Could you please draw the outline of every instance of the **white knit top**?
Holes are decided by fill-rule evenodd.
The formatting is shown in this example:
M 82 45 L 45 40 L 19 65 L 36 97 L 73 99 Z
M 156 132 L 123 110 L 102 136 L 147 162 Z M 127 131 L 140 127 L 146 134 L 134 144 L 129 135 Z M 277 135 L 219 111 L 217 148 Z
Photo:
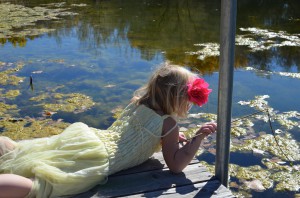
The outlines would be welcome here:
M 119 119 L 115 121 L 113 125 L 106 130 L 97 130 L 96 133 L 99 137 L 104 143 L 106 147 L 108 153 L 109 159 L 109 174 L 138 165 L 147 160 L 154 152 L 159 151 L 161 147 L 160 143 L 163 124 L 164 119 L 170 116 L 168 115 L 161 116 L 151 109 L 143 105 L 137 106 L 131 103 L 123 112 Z

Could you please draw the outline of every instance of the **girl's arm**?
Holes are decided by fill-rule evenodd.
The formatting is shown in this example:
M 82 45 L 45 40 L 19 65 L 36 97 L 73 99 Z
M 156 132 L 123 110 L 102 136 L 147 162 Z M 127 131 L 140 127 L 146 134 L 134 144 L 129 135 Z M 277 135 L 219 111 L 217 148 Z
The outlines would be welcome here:
M 179 126 L 175 127 L 169 134 L 162 138 L 162 150 L 165 161 L 170 170 L 175 173 L 180 173 L 190 162 L 193 158 L 200 146 L 201 142 L 204 138 L 210 134 L 215 132 L 217 127 L 215 123 L 207 123 L 200 128 L 195 134 L 200 134 L 188 142 L 182 147 L 178 144 L 179 136 Z M 173 118 L 169 117 L 164 122 L 162 135 L 163 135 L 175 126 L 177 122 Z

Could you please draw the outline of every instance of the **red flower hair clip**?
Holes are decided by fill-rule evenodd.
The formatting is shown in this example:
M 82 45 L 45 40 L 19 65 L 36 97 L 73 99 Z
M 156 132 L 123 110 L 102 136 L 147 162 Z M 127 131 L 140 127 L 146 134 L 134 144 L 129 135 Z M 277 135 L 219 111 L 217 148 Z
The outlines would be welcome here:
M 201 78 L 197 78 L 192 81 L 193 82 L 188 83 L 187 87 L 188 87 L 187 93 L 189 98 L 189 101 L 199 106 L 201 106 L 206 103 L 208 102 L 208 97 L 212 90 L 213 89 L 208 89 L 209 84 L 206 82 Z

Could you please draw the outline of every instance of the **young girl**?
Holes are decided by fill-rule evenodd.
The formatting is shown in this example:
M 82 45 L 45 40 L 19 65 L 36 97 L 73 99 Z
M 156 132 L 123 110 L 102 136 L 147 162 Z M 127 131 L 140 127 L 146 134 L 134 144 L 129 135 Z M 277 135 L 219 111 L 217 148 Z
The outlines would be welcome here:
M 216 123 L 208 123 L 202 126 L 197 132 L 197 136 L 181 147 L 177 142 L 185 139 L 180 135 L 178 126 L 175 117 L 185 117 L 193 103 L 201 106 L 208 101 L 208 96 L 211 91 L 205 81 L 190 71 L 182 67 L 166 63 L 155 71 L 147 85 L 136 91 L 131 103 L 124 109 L 120 117 L 106 130 L 101 130 L 89 127 L 82 123 L 73 123 L 59 135 L 43 138 L 21 141 L 17 143 L 5 137 L 0 137 L 0 172 L 5 174 L 0 175 L 0 197 L 36 197 L 40 198 L 65 196 L 77 194 L 88 190 L 98 184 L 106 182 L 108 175 L 140 164 L 148 159 L 157 149 L 161 149 L 166 163 L 170 170 L 175 173 L 181 172 L 190 162 L 199 148 L 201 141 L 208 135 L 216 131 Z

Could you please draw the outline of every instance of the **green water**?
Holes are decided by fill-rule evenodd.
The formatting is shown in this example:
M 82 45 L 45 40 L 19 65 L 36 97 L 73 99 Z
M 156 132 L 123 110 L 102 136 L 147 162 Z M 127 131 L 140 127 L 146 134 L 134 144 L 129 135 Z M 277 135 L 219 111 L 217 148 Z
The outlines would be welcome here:
M 218 56 L 211 56 L 207 54 L 201 60 L 199 50 L 204 49 L 196 44 L 219 43 L 220 1 L 191 0 L 177 1 L 119 1 L 115 0 L 107 1 L 67 1 L 63 4 L 59 1 L 0 1 L 3 4 L 9 2 L 6 7 L 16 4 L 31 9 L 37 6 L 45 7 L 50 10 L 57 9 L 67 9 L 65 16 L 58 16 L 58 19 L 32 21 L 30 25 L 16 25 L 14 20 L 16 16 L 12 14 L 9 18 L 0 17 L 0 63 L 0 71 L 4 71 L 15 66 L 19 62 L 25 63 L 24 67 L 13 74 L 25 78 L 17 86 L 0 84 L 1 92 L 4 93 L 9 90 L 19 90 L 20 94 L 15 98 L 0 97 L 0 101 L 10 105 L 17 104 L 17 110 L 5 112 L 5 117 L 41 119 L 45 108 L 42 104 L 56 104 L 60 102 L 53 94 L 58 93 L 67 94 L 74 93 L 80 93 L 90 97 L 95 104 L 91 108 L 68 111 L 56 111 L 50 119 L 56 121 L 60 119 L 69 123 L 80 121 L 94 127 L 106 129 L 114 120 L 114 109 L 125 107 L 132 95 L 133 91 L 145 83 L 156 66 L 166 60 L 185 66 L 201 73 L 210 84 L 213 90 L 209 103 L 202 108 L 193 108 L 191 113 L 203 112 L 208 113 L 217 113 L 218 77 Z M 268 101 L 270 106 L 279 112 L 296 111 L 300 112 L 299 92 L 300 86 L 300 79 L 280 75 L 276 72 L 300 73 L 300 1 L 296 0 L 285 1 L 273 0 L 246 0 L 238 2 L 236 35 L 242 37 L 245 42 L 236 45 L 233 99 L 233 117 L 238 117 L 255 111 L 240 105 L 236 102 L 243 100 L 251 100 L 258 95 L 270 95 Z M 271 188 L 262 192 L 248 191 L 252 196 L 293 197 L 295 191 L 279 192 Z M 244 161 L 240 155 L 248 159 L 246 165 L 251 166 L 260 161 L 261 157 L 253 156 L 249 159 L 249 154 L 242 154 L 238 152 L 231 157 L 233 163 L 242 165 Z M 300 142 L 299 127 L 289 131 L 296 141 Z M 53 96 L 41 101 L 29 100 L 34 97 L 43 95 Z M 213 156 L 204 153 L 203 159 L 213 162 Z M 261 44 L 250 48 L 249 38 Z M 258 69 L 254 71 L 245 70 L 246 66 Z M 30 75 L 33 80 L 34 90 L 30 86 Z M 259 30 L 265 30 L 265 34 L 258 34 Z M 8 13 L 16 13 L 19 9 L 15 9 Z M 43 33 L 33 29 L 45 29 Z M 45 16 L 51 11 L 43 11 Z M 5 128 L 0 126 L 1 131 L 5 132 Z M 247 28 L 256 28 L 254 32 Z M 267 128 L 257 130 L 264 130 L 270 133 Z M 8 28 L 8 24 L 13 27 Z

